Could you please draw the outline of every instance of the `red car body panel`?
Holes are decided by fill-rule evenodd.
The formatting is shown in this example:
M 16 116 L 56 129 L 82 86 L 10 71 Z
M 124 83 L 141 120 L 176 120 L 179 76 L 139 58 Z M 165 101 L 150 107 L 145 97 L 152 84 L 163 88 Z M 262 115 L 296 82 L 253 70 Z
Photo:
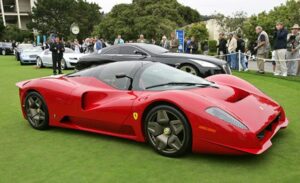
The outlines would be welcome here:
M 27 93 L 33 90 L 39 92 L 44 98 L 48 107 L 50 126 L 60 127 L 86 131 L 129 139 L 141 142 L 145 141 L 143 129 L 143 120 L 148 109 L 152 106 L 157 104 L 166 103 L 180 109 L 189 121 L 192 131 L 192 152 L 222 154 L 259 154 L 265 151 L 272 145 L 271 140 L 279 129 L 287 127 L 288 123 L 285 113 L 281 106 L 257 89 L 248 83 L 236 77 L 228 75 L 215 75 L 206 79 L 219 85 L 219 89 L 213 88 L 201 88 L 181 90 L 153 91 L 134 91 L 118 90 L 92 77 L 61 77 L 36 79 L 29 81 L 24 81 L 16 84 L 20 89 L 20 96 L 23 114 L 26 119 L 26 115 L 24 109 L 24 100 Z M 218 107 L 229 113 L 248 127 L 248 130 L 241 129 L 219 119 L 209 114 L 205 110 L 210 107 Z M 264 137 L 260 140 L 257 135 L 264 132 Z

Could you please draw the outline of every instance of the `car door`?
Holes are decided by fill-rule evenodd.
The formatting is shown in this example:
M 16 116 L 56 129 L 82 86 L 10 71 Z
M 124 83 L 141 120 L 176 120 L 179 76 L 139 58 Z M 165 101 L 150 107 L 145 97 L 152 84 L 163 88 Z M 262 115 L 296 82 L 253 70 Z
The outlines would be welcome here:
M 105 60 L 109 60 L 118 61 L 118 59 L 117 59 L 119 56 L 120 47 L 119 46 L 115 46 L 111 48 L 109 48 L 106 50 L 100 53 L 102 59 Z
M 74 123 L 78 126 L 84 128 L 97 130 L 105 132 L 115 133 L 119 131 L 122 125 L 127 118 L 132 115 L 132 107 L 134 100 L 138 97 L 131 91 L 127 89 L 131 81 L 127 78 L 116 79 L 116 73 L 122 73 L 131 76 L 135 68 L 127 64 L 122 65 L 122 63 L 117 63 L 105 65 L 95 68 L 93 74 L 87 77 L 77 78 L 70 78 L 75 81 L 82 84 L 84 80 L 84 87 L 77 87 L 72 94 L 74 96 L 73 107 L 75 107 L 72 111 L 74 112 L 73 116 Z M 84 76 L 84 70 L 81 74 L 79 75 Z
M 120 49 L 118 57 L 117 56 L 118 61 L 131 60 L 144 60 L 150 56 L 147 55 L 143 55 L 139 53 L 144 53 L 144 51 L 140 50 L 140 49 L 133 46 L 121 46 Z

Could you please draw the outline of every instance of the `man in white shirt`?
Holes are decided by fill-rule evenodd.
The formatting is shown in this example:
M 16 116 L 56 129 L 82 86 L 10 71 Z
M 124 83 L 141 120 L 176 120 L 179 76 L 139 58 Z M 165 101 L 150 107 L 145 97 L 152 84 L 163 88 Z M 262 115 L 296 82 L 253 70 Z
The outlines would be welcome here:
M 228 63 L 230 64 L 231 68 L 235 70 L 238 69 L 237 57 L 236 53 L 237 45 L 237 41 L 235 37 L 234 38 L 233 33 L 230 33 L 228 39 L 229 37 L 228 42 L 228 54 L 229 52 L 228 59 Z

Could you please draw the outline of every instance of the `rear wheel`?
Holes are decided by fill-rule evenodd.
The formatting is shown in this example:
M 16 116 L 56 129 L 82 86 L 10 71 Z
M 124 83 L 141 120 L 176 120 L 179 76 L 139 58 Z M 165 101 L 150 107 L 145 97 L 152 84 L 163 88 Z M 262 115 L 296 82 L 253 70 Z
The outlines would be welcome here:
M 38 56 L 36 63 L 38 68 L 43 68 L 43 63 L 41 58 L 39 57 Z
M 45 101 L 41 95 L 39 93 L 35 92 L 29 92 L 25 99 L 25 110 L 27 118 L 28 121 L 31 126 L 36 129 L 41 130 L 47 129 L 49 126 L 49 118 L 48 109 Z
M 191 74 L 199 76 L 197 75 L 199 75 L 199 71 L 195 66 L 188 64 L 183 64 L 183 65 L 179 67 L 179 69 L 186 72 Z
M 4 48 L 1 52 L 3 56 L 6 55 L 6 50 Z
M 184 154 L 190 149 L 191 145 L 191 130 L 190 126 L 188 122 L 182 113 L 177 109 L 173 107 L 166 105 L 159 105 L 150 110 L 145 118 L 144 127 L 146 137 L 149 142 L 154 149 L 156 151 L 161 154 L 166 156 L 173 157 L 179 156 Z

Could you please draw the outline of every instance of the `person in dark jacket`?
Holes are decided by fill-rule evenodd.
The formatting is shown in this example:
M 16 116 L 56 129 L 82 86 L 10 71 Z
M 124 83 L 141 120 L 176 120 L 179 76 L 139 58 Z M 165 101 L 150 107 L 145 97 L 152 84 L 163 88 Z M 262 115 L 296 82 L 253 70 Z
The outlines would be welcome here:
M 284 77 L 288 76 L 287 75 L 287 68 L 285 59 L 286 55 L 287 47 L 287 42 L 288 30 L 284 28 L 284 26 L 282 22 L 278 22 L 276 25 L 276 28 L 274 34 L 274 44 L 275 58 L 276 66 L 274 74 L 276 76 L 281 75 Z
M 53 69 L 53 74 L 56 75 L 57 73 L 57 69 L 59 74 L 62 74 L 61 69 L 61 61 L 63 57 L 63 53 L 65 50 L 63 43 L 61 42 L 59 37 L 56 37 L 54 42 L 50 45 L 50 50 L 52 53 Z
M 226 35 L 224 33 L 220 33 L 219 36 L 219 43 L 217 47 L 218 47 L 218 55 L 220 55 L 220 58 L 224 60 L 225 60 L 226 57 L 225 56 L 227 53 L 227 41 L 224 36 Z
M 246 65 L 245 48 L 245 41 L 243 40 L 241 35 L 240 34 L 235 36 L 237 40 L 237 47 L 236 52 L 238 53 L 237 55 L 240 66 L 239 64 L 239 70 L 248 71 L 248 69 Z

